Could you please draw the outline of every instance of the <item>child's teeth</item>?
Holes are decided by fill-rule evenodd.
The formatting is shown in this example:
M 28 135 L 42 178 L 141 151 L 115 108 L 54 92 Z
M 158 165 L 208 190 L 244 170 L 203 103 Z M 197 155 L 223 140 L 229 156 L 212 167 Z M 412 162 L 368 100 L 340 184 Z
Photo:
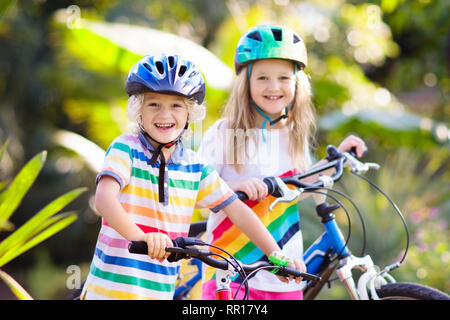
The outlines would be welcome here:
M 157 127 L 162 127 L 167 128 L 172 126 L 172 124 L 156 124 Z

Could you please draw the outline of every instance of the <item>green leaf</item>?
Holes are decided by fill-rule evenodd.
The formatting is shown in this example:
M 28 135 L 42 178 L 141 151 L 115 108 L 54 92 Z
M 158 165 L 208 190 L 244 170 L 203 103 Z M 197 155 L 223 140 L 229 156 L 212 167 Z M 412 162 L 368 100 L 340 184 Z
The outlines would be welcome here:
M 6 142 L 5 142 L 0 150 L 0 160 L 2 159 L 3 155 L 6 150 L 6 149 L 9 144 L 10 140 L 8 139 L 7 138 Z
M 7 273 L 1 270 L 0 271 L 0 277 L 8 286 L 11 290 L 16 296 L 18 298 L 21 300 L 33 300 L 33 299 L 29 293 Z
M 62 29 L 66 48 L 75 56 L 81 59 L 87 68 L 101 72 L 119 72 L 127 74 L 132 65 L 146 54 L 158 54 L 170 52 L 190 57 L 203 74 L 209 86 L 216 89 L 227 90 L 231 87 L 233 72 L 231 68 L 226 65 L 214 54 L 206 48 L 192 41 L 177 35 L 150 28 L 135 25 L 97 21 L 82 19 L 82 27 L 70 29 L 65 27 Z M 133 33 L 133 37 L 128 36 Z
M 2 159 L 5 152 L 10 141 L 8 138 L 0 150 L 0 164 Z M 2 190 L 6 185 L 7 184 L 3 181 L 0 181 L 0 190 Z M 0 218 L 0 230 L 2 230 L 2 223 L 4 224 L 8 222 L 6 221 L 5 221 Z M 3 201 L 2 199 L 4 198 L 4 192 L 1 192 L 0 195 L 0 203 L 4 202 Z
M 70 29 L 64 28 L 63 30 L 65 39 L 64 39 L 66 48 L 75 56 L 79 58 L 88 69 L 103 73 L 112 74 L 127 74 L 133 64 L 143 56 L 130 51 L 119 46 L 110 40 L 95 33 L 90 30 L 83 28 L 78 28 Z
M 4 255 L 6 251 L 9 251 L 11 247 L 16 247 L 26 242 L 33 236 L 42 230 L 47 226 L 45 223 L 46 220 L 58 212 L 73 200 L 86 190 L 86 188 L 78 188 L 67 193 L 59 197 L 50 203 L 42 209 L 39 212 L 16 231 L 3 241 L 0 244 L 0 256 Z
M 13 231 L 14 229 L 14 224 L 12 224 L 12 223 L 8 221 L 0 220 L 0 231 Z
M 74 213 L 68 213 L 61 215 L 64 217 L 22 245 L 20 246 L 16 246 L 7 251 L 6 254 L 1 256 L 0 261 L 0 267 L 4 265 L 16 257 L 43 241 L 65 228 L 72 223 L 77 219 L 77 215 Z
M 4 18 L 7 14 L 8 12 L 14 4 L 15 4 L 16 0 L 4 0 L 0 2 L 0 24 Z
M 48 227 L 67 216 L 67 214 L 59 214 L 42 222 L 40 225 L 33 229 L 29 228 L 23 229 L 28 231 L 28 233 L 24 233 L 27 231 L 18 231 L 13 234 L 11 238 L 8 238 L 8 243 L 6 246 L 2 246 L 2 254 L 0 254 L 0 257 L 7 255 L 10 252 L 15 252 L 25 245 L 28 241 Z
M 42 151 L 28 162 L 17 175 L 6 190 L 2 194 L 0 197 L 2 201 L 0 203 L 0 221 L 7 221 L 19 205 L 25 195 L 37 177 L 45 162 L 47 153 L 46 151 Z

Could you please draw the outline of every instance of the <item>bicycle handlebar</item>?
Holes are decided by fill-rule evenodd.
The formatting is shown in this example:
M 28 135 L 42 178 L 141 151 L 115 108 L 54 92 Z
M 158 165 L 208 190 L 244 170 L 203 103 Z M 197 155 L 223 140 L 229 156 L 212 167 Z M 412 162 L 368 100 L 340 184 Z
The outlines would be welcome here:
M 206 245 L 204 242 L 196 238 L 184 237 L 179 237 L 173 240 L 174 247 L 166 247 L 166 251 L 171 253 L 167 260 L 170 262 L 175 262 L 184 259 L 195 258 L 215 268 L 225 270 L 229 270 L 229 261 L 218 259 L 211 257 L 217 254 L 208 250 L 197 248 L 196 245 Z M 265 261 L 259 261 L 252 264 L 240 264 L 243 269 L 247 274 L 262 268 L 270 267 L 280 270 L 276 273 L 282 276 L 287 276 L 291 275 L 295 277 L 301 277 L 307 280 L 316 281 L 320 281 L 322 278 L 312 274 L 299 272 L 295 269 L 287 267 L 276 267 L 269 262 Z M 147 243 L 142 241 L 133 241 L 129 243 L 128 249 L 130 253 L 141 254 L 147 254 L 148 252 Z
M 308 189 L 312 190 L 324 187 L 324 182 L 320 180 L 312 184 L 300 181 L 305 178 L 333 168 L 337 171 L 330 177 L 336 183 L 342 176 L 344 166 L 349 166 L 354 172 L 364 172 L 372 168 L 378 168 L 379 166 L 373 163 L 363 163 L 356 159 L 356 154 L 355 150 L 348 152 L 340 153 L 335 146 L 329 145 L 327 148 L 327 154 L 328 163 L 312 169 L 304 173 L 300 173 L 292 176 L 280 178 L 283 183 L 292 185 L 298 188 Z M 267 177 L 262 180 L 268 186 L 268 194 L 278 198 L 282 196 L 280 192 L 280 187 L 275 177 Z M 248 196 L 242 191 L 237 191 L 238 198 L 243 201 L 248 200 Z

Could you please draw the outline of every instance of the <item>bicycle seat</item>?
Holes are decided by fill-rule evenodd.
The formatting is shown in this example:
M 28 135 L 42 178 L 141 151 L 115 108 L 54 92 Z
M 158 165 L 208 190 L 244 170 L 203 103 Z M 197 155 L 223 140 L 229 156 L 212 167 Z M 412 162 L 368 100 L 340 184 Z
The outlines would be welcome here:
M 207 221 L 205 220 L 203 221 L 202 221 L 191 223 L 188 235 L 188 237 L 196 237 L 205 232 L 206 230 Z

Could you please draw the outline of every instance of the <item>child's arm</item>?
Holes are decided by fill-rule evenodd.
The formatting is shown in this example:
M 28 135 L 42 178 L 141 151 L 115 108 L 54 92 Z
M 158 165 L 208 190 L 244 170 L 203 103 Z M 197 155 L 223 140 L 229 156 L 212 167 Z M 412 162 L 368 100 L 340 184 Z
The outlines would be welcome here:
M 130 241 L 139 240 L 143 237 L 144 233 L 128 216 L 118 200 L 118 196 L 120 189 L 120 185 L 114 178 L 107 176 L 103 176 L 98 183 L 95 196 L 95 207 L 108 224 L 109 225 L 125 238 Z
M 147 242 L 150 257 L 158 259 L 161 261 L 169 254 L 165 252 L 165 246 L 172 246 L 172 242 L 168 236 L 162 233 L 145 233 L 130 219 L 118 200 L 118 196 L 120 189 L 119 183 L 113 178 L 109 176 L 103 176 L 98 183 L 95 196 L 95 207 L 108 224 L 110 226 L 126 239 L 130 241 L 143 241 Z
M 252 242 L 258 247 L 268 256 L 275 251 L 282 251 L 271 234 L 260 220 L 251 209 L 240 200 L 236 199 L 229 204 L 229 205 L 222 209 L 236 227 L 243 231 Z M 292 266 L 301 272 L 306 272 L 306 267 L 302 261 L 297 259 L 292 261 Z M 287 282 L 283 277 L 279 277 L 280 281 Z M 296 281 L 298 284 L 301 280 L 301 278 L 297 278 Z

